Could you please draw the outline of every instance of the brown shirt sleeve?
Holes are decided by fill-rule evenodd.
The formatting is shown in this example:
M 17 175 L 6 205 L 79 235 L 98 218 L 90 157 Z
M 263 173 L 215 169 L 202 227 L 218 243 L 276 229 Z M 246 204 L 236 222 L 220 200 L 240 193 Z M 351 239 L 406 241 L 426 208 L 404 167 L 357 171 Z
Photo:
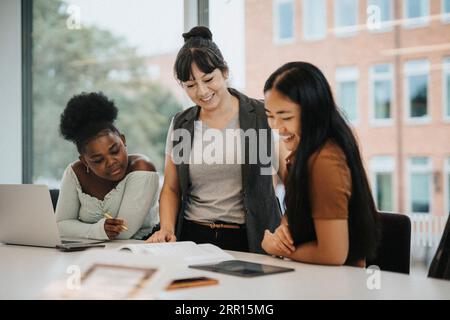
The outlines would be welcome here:
M 350 171 L 347 165 L 345 156 L 342 150 L 337 146 L 328 142 L 318 154 L 312 156 L 309 163 L 312 217 L 315 219 L 348 219 L 348 204 L 351 194 L 351 176 Z

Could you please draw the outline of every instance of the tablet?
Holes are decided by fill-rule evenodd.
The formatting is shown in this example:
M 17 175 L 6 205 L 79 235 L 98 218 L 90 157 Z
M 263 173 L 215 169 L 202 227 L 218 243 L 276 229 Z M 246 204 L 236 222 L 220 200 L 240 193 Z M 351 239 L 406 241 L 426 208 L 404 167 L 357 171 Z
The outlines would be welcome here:
M 243 277 L 254 277 L 267 275 L 288 272 L 296 270 L 291 268 L 282 267 L 249 262 L 240 260 L 230 260 L 213 264 L 195 265 L 188 266 L 191 268 L 215 272 L 231 275 Z

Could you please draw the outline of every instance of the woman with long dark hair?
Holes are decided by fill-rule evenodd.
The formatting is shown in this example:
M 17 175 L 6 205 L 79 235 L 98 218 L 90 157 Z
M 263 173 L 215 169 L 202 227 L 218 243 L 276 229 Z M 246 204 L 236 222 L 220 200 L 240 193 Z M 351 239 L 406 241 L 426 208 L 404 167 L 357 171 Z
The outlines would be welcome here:
M 286 211 L 282 222 L 275 232 L 266 231 L 262 246 L 267 253 L 307 263 L 338 265 L 342 264 L 364 266 L 365 259 L 374 255 L 378 241 L 377 212 L 363 165 L 357 142 L 351 130 L 335 104 L 329 84 L 320 70 L 311 64 L 304 62 L 291 62 L 282 66 L 269 77 L 264 86 L 266 112 L 270 127 L 279 130 L 281 141 L 290 153 L 286 160 L 287 174 L 284 180 L 286 191 L 285 203 Z

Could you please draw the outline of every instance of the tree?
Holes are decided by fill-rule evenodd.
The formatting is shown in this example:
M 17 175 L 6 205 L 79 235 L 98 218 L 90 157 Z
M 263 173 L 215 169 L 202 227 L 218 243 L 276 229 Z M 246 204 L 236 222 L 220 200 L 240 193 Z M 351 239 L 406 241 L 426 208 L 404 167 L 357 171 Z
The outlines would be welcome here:
M 125 39 L 94 26 L 84 27 L 79 30 L 70 30 L 65 26 L 68 18 L 67 4 L 60 0 L 39 0 L 33 2 L 33 133 L 34 153 L 33 180 L 59 180 L 66 166 L 79 157 L 73 145 L 62 139 L 59 134 L 59 123 L 60 115 L 70 97 L 81 92 L 100 91 L 115 101 L 119 109 L 117 126 L 126 136 L 129 151 L 147 154 L 158 168 L 163 169 L 165 140 L 171 117 L 182 108 L 174 96 L 165 88 L 151 81 L 147 74 L 147 66 L 134 47 L 128 45 Z

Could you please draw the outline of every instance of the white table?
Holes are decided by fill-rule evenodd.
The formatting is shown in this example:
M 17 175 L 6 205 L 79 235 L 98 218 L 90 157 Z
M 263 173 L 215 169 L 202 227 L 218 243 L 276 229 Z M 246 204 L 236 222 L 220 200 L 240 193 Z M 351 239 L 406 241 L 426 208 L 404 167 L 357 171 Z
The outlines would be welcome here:
M 416 276 L 411 276 L 387 272 L 381 272 L 381 289 L 368 290 L 367 281 L 370 276 L 365 269 L 350 267 L 335 267 L 311 265 L 278 259 L 269 256 L 236 252 L 229 251 L 236 259 L 295 268 L 295 272 L 291 272 L 253 278 L 243 278 L 188 268 L 183 269 L 183 274 L 176 275 L 182 277 L 186 276 L 205 275 L 218 279 L 219 285 L 192 288 L 166 292 L 161 296 L 165 299 L 304 299 L 450 299 L 450 281 L 437 280 Z M 32 299 L 37 298 L 43 289 L 58 276 L 65 272 L 66 268 L 79 258 L 81 252 L 64 253 L 54 249 L 6 245 L 0 244 L 0 299 Z M 107 243 L 107 248 L 113 248 L 124 244 L 123 240 Z

